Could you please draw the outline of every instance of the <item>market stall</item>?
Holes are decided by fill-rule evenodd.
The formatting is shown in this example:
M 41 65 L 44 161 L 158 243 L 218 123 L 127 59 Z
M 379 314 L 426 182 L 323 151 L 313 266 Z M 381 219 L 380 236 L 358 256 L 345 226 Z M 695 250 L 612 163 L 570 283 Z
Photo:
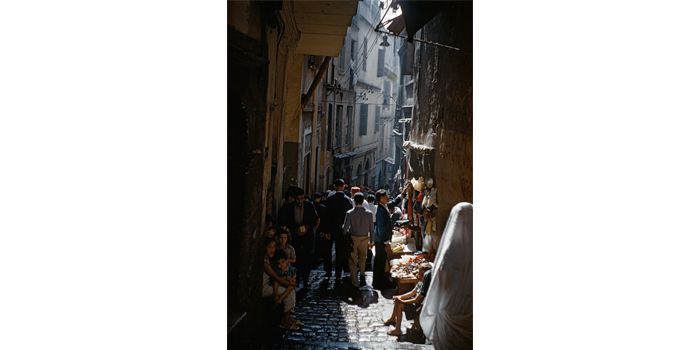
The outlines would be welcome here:
M 426 262 L 426 254 L 421 252 L 418 254 L 406 254 L 397 259 L 392 259 L 390 263 L 391 275 L 397 282 L 397 294 L 402 294 L 413 289 L 418 280 L 416 276 L 418 275 L 418 267 L 421 263 Z
M 392 251 L 387 251 L 387 255 L 390 259 L 399 257 L 405 254 L 413 254 L 416 250 L 416 246 L 415 241 L 410 235 L 410 231 L 399 229 L 394 228 L 391 243 L 388 247 Z
M 415 240 L 412 238 L 410 229 L 406 227 L 402 228 L 394 228 L 391 244 L 387 246 L 387 253 L 390 263 L 387 267 L 391 273 L 391 277 L 397 282 L 397 292 L 400 293 L 412 289 L 417 282 L 414 271 L 409 271 L 408 266 L 415 260 L 416 248 Z

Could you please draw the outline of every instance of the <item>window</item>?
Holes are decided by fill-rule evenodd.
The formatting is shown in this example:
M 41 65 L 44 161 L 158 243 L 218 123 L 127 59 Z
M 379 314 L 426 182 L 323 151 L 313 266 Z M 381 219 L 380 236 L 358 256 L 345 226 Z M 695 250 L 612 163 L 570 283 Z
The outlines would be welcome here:
M 354 61 L 355 59 L 356 61 L 356 40 L 351 40 L 350 53 L 350 59 Z
M 309 134 L 305 134 L 304 139 L 304 145 L 303 150 L 304 148 L 304 154 L 309 154 L 311 150 L 311 133 L 307 133 Z
M 364 38 L 363 41 L 363 54 L 362 65 L 363 71 L 367 72 L 366 60 L 367 62 L 367 38 Z
M 414 85 L 413 81 L 407 84 L 406 85 L 406 98 L 408 99 L 412 99 L 414 96 Z
M 332 59 L 330 63 L 331 69 L 331 75 L 330 84 L 332 84 L 334 83 L 336 78 L 335 75 L 335 63 Z
M 346 114 L 348 121 L 349 144 L 352 145 L 353 143 L 354 134 L 352 124 L 354 117 L 353 111 L 353 107 L 351 106 L 347 106 L 347 110 Z
M 327 118 L 328 120 L 326 137 L 327 137 L 326 149 L 330 151 L 332 147 L 333 134 L 332 130 L 333 126 L 333 105 L 329 103 L 328 108 L 328 113 Z
M 332 83 L 333 75 L 331 71 L 331 68 L 327 68 L 326 71 L 326 82 L 327 84 L 331 84 Z M 330 63 L 332 66 L 333 62 L 332 59 Z
M 341 47 L 340 53 L 338 66 L 339 70 L 339 72 L 344 72 L 345 64 L 345 47 L 343 44 L 343 47 Z
M 329 187 L 332 183 L 335 180 L 332 180 L 331 172 L 331 168 L 329 166 L 326 171 L 326 176 L 325 178 L 327 186 L 325 187 Z
M 383 146 L 384 146 L 383 137 L 383 125 L 382 128 L 381 133 L 379 139 L 380 140 L 379 145 L 379 151 L 380 157 L 385 158 L 383 157 L 384 153 Z
M 342 129 L 341 125 L 342 121 L 342 106 L 338 106 L 337 108 L 337 112 L 335 116 L 336 119 L 335 124 L 336 122 L 335 135 L 335 145 L 336 147 L 340 147 L 342 139 L 341 136 Z
M 366 104 L 361 104 L 360 107 L 360 112 L 359 131 L 359 135 L 367 135 L 367 129 L 368 109 L 368 105 Z
M 346 113 L 346 128 L 345 137 L 346 143 L 347 145 L 351 145 L 352 127 L 352 115 Z M 351 109 L 348 109 L 348 112 L 351 112 Z
M 366 186 L 370 185 L 369 184 L 369 179 L 368 174 L 369 176 L 369 171 L 370 167 L 369 160 L 366 160 L 365 163 L 365 171 L 363 184 Z
M 392 47 L 393 60 L 393 64 L 392 68 L 396 71 L 400 71 L 399 57 L 397 52 L 393 51 L 393 47 L 395 47 L 395 45 L 393 46 Z M 395 37 L 394 40 L 396 39 Z
M 374 133 L 376 133 L 379 131 L 380 123 L 380 108 L 379 106 L 375 106 L 375 118 Z
M 377 73 L 377 77 L 381 77 L 384 76 L 384 69 L 385 53 L 385 49 L 380 49 L 379 51 L 378 49 L 378 54 Z

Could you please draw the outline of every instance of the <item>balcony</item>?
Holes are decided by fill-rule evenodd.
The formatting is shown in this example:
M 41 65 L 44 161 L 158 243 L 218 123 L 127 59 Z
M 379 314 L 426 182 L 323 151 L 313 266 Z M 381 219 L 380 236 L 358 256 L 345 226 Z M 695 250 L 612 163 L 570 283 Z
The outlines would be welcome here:
M 293 9 L 295 21 L 300 32 L 300 39 L 297 48 L 297 53 L 325 56 L 337 57 L 344 42 L 347 29 L 352 24 L 352 19 L 357 11 L 358 0 L 337 0 L 333 1 L 295 1 Z

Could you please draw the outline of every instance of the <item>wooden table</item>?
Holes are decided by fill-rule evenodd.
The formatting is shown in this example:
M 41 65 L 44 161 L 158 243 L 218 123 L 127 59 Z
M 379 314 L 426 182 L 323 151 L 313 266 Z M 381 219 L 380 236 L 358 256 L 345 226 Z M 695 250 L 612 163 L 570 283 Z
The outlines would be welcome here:
M 403 294 L 408 292 L 412 290 L 415 286 L 418 281 L 417 278 L 397 278 L 397 294 Z

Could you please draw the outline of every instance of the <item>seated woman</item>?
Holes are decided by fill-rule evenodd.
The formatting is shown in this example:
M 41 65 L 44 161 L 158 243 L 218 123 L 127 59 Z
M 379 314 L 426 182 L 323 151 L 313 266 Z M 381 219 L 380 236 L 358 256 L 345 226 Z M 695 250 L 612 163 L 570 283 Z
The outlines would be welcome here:
M 394 301 L 394 306 L 392 314 L 384 323 L 385 326 L 393 325 L 396 327 L 387 333 L 388 335 L 397 336 L 401 335 L 401 323 L 403 314 L 404 306 L 417 307 L 421 305 L 427 293 L 430 283 L 430 278 L 431 272 L 429 263 L 422 263 L 418 269 L 418 282 L 413 290 L 405 294 L 393 297 Z
M 288 303 L 293 306 L 295 302 L 295 296 L 294 287 L 296 284 L 296 277 L 294 276 L 285 278 L 276 273 L 272 263 L 276 250 L 276 242 L 274 238 L 265 238 L 265 245 L 264 266 L 263 275 L 262 296 L 265 297 L 275 298 L 276 296 L 274 285 L 276 282 L 281 288 L 291 287 L 292 291 L 285 297 L 285 307 Z M 290 317 L 283 318 L 281 326 L 285 328 L 292 329 L 298 328 L 298 323 Z

